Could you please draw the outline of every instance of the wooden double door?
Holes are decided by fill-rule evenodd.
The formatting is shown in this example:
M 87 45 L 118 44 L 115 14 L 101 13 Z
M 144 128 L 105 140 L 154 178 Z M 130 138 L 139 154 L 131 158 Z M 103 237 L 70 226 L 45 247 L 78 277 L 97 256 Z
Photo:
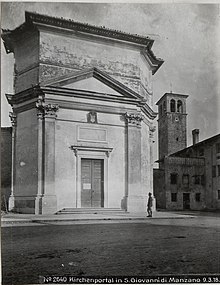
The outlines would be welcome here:
M 100 159 L 81 159 L 81 207 L 85 208 L 95 208 L 104 207 L 104 160 Z

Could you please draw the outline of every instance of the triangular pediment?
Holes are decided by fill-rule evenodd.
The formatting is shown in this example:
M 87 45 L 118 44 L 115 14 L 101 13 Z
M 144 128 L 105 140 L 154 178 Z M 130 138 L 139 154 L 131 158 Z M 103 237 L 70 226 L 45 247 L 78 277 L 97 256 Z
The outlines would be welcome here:
M 99 93 L 103 94 L 107 94 L 130 99 L 143 100 L 143 98 L 138 94 L 117 80 L 110 76 L 106 73 L 96 68 L 91 68 L 93 69 L 78 71 L 74 73 L 64 77 L 65 76 L 51 80 L 44 85 L 49 86 L 59 87 L 77 90 L 81 90 Z
M 89 77 L 91 78 L 88 78 L 73 82 L 69 84 L 63 85 L 63 87 L 73 89 L 83 90 L 96 92 L 101 93 L 111 94 L 114 95 L 123 96 L 123 95 L 111 88 L 105 84 L 98 80 L 93 77 Z

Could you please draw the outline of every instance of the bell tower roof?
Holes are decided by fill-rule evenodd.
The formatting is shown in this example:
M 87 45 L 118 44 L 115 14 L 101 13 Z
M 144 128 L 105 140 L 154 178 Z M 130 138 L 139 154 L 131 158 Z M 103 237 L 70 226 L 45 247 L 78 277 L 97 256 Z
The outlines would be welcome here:
M 175 99 L 177 99 L 181 97 L 182 98 L 186 99 L 189 95 L 183 94 L 174 93 L 170 92 L 171 93 L 166 93 L 157 101 L 156 105 L 160 105 L 161 102 L 165 99 L 171 98 L 171 97 Z

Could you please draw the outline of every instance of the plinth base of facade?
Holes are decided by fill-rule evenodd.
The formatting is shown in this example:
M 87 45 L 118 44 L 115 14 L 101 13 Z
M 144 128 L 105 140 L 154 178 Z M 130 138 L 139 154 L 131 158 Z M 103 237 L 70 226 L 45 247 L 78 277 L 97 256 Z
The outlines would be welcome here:
M 14 196 L 10 196 L 9 199 L 8 209 L 9 211 L 13 211 L 15 207 L 15 197 Z
M 19 212 L 17 213 L 31 214 L 35 214 L 35 197 L 27 196 L 14 196 L 14 208 L 10 211 Z
M 50 196 L 39 196 L 35 197 L 31 196 L 10 196 L 9 201 L 9 211 L 13 211 L 18 213 L 29 214 L 53 214 L 57 212 L 57 198 L 54 194 Z
M 49 195 L 47 196 L 43 196 L 41 199 L 40 215 L 41 214 L 53 214 L 57 212 L 57 197 L 54 195 L 49 196 Z

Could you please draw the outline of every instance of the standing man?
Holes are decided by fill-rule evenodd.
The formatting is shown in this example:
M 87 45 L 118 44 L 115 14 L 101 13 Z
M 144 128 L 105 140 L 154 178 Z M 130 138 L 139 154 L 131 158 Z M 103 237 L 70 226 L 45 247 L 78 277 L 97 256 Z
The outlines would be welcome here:
M 152 194 L 151 193 L 147 194 L 149 195 L 147 205 L 147 210 L 148 216 L 146 217 L 152 217 L 152 209 L 153 203 Z

